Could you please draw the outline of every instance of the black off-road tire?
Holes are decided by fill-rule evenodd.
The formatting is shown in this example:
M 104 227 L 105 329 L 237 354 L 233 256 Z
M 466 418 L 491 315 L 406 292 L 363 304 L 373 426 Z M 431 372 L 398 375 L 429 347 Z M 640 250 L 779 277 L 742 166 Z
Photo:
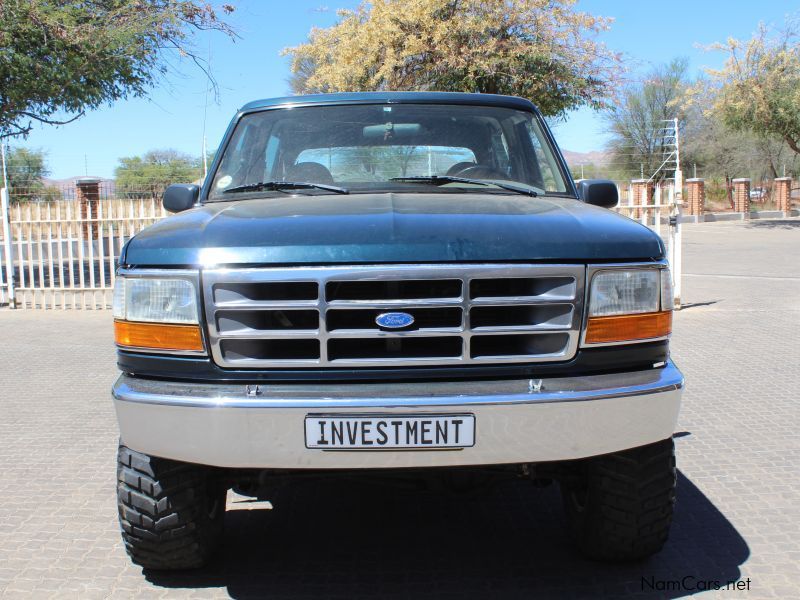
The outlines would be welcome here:
M 668 537 L 675 500 L 676 474 L 674 444 L 671 438 L 653 444 L 580 461 L 575 478 L 563 481 L 561 485 L 563 501 L 573 535 L 581 552 L 589 558 L 610 561 L 632 561 L 646 558 L 661 550 Z
M 133 562 L 145 568 L 157 570 L 191 569 L 203 566 L 212 555 L 222 534 L 225 506 L 225 488 L 212 468 L 150 456 L 120 445 L 118 451 L 117 484 L 119 518 L 124 545 Z

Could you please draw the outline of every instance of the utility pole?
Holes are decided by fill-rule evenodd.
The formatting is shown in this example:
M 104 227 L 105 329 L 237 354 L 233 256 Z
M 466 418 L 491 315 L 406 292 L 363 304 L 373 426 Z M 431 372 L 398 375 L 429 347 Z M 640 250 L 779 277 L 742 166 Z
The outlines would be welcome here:
M 207 142 L 206 131 L 207 119 L 208 97 L 210 82 L 206 80 L 203 121 L 202 134 L 203 137 L 202 142 L 203 177 L 204 184 L 207 177 L 208 170 L 207 149 Z M 211 64 L 211 39 L 209 36 L 208 41 L 208 67 L 210 70 Z
M 680 146 L 679 125 L 678 118 L 673 119 L 675 154 L 674 189 L 674 202 L 670 217 L 670 249 L 673 284 L 674 303 L 676 308 L 680 309 L 681 299 L 682 243 L 681 221 L 682 193 L 683 178 L 680 159 Z
M 679 123 L 677 118 L 674 119 L 675 145 L 675 175 L 676 197 L 676 203 L 681 206 L 682 203 L 682 183 L 683 183 L 680 159 L 680 157 Z
M 0 137 L 0 160 L 2 163 L 2 187 L 0 190 L 0 217 L 2 220 L 2 224 L 4 244 L 4 255 L 6 267 L 8 298 L 8 303 L 11 308 L 15 308 L 14 278 L 14 270 L 13 259 L 11 253 L 11 232 L 9 220 L 9 202 L 8 183 L 5 145 Z
M 203 139 L 202 151 L 203 159 L 203 176 L 204 182 L 206 178 L 208 170 L 207 157 L 207 144 L 206 137 L 204 134 Z
M 4 190 L 8 188 L 7 169 L 6 162 L 5 145 L 0 141 L 0 159 L 2 163 L 2 173 L 3 179 L 2 181 Z

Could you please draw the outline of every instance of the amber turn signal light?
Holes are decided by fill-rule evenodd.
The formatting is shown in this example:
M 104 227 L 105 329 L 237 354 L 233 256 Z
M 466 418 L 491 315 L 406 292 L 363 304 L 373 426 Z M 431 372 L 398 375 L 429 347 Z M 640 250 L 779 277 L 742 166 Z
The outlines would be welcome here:
M 665 337 L 671 333 L 672 311 L 662 311 L 649 313 L 609 316 L 597 316 L 589 318 L 585 338 L 586 344 L 620 342 Z
M 169 351 L 204 351 L 202 336 L 199 325 L 183 325 L 155 323 L 132 322 L 119 320 L 115 320 L 114 324 L 116 345 L 125 347 L 164 350 Z

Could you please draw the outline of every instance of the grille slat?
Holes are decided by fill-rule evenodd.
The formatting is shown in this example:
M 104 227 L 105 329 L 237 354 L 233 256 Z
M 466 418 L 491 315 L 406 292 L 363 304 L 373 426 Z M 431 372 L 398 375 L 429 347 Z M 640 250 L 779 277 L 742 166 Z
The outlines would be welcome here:
M 470 287 L 470 299 L 474 300 L 484 298 L 506 298 L 518 301 L 529 298 L 545 300 L 568 300 L 574 298 L 576 290 L 576 282 L 574 278 L 568 277 L 507 277 L 509 278 L 485 279 L 472 279 Z
M 397 366 L 540 362 L 570 359 L 577 351 L 584 289 L 585 267 L 578 265 L 513 265 L 407 265 L 270 269 L 212 270 L 203 272 L 205 304 L 213 359 L 222 367 L 249 368 Z M 400 330 L 381 329 L 374 319 L 384 311 L 410 313 L 416 322 Z
M 217 330 L 222 334 L 246 333 L 251 331 L 285 333 L 306 330 L 314 334 L 318 330 L 319 322 L 319 314 L 317 310 L 283 310 L 235 311 L 221 310 L 216 313 L 216 320 Z
M 461 337 L 429 337 L 415 337 L 384 339 L 377 338 L 357 339 L 334 339 L 329 342 L 328 355 L 329 361 L 334 362 L 340 359 L 347 360 L 403 360 L 448 358 L 457 359 L 461 357 L 463 342 Z
M 526 330 L 547 329 L 569 329 L 571 325 L 573 306 L 569 304 L 558 304 L 530 305 L 484 306 L 473 306 L 470 312 L 472 330 L 489 330 L 522 329 Z
M 482 358 L 527 357 L 533 359 L 550 356 L 562 356 L 569 342 L 569 333 L 523 334 L 513 334 L 487 335 L 477 335 L 472 337 L 471 341 L 470 356 L 474 359 Z
M 375 332 L 381 331 L 375 320 L 377 312 L 373 309 L 328 309 L 326 319 L 327 329 L 332 335 L 345 332 L 349 330 L 363 330 Z M 460 331 L 462 326 L 463 310 L 459 307 L 450 307 L 430 308 L 426 307 L 413 310 L 414 322 L 413 326 L 415 331 L 419 330 L 423 333 L 430 330 L 437 330 L 446 329 Z
M 273 302 L 314 301 L 318 299 L 318 282 L 289 281 L 291 282 L 273 281 L 269 282 L 221 283 L 213 286 L 213 299 L 216 304 L 264 302 Z
M 326 283 L 326 298 L 329 303 L 340 301 L 411 301 L 419 299 L 461 299 L 463 282 L 459 279 L 410 279 L 406 280 L 390 279 L 388 280 L 333 281 Z

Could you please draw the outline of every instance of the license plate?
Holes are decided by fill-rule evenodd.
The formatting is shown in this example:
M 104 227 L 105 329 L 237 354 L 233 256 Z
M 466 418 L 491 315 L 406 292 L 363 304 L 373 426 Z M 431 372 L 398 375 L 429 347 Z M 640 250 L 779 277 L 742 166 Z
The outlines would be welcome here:
M 354 450 L 408 449 L 453 449 L 471 447 L 475 442 L 475 417 L 471 414 L 389 415 L 332 415 L 308 415 L 305 419 L 305 437 L 306 447 L 312 449 L 335 450 L 341 449 Z

